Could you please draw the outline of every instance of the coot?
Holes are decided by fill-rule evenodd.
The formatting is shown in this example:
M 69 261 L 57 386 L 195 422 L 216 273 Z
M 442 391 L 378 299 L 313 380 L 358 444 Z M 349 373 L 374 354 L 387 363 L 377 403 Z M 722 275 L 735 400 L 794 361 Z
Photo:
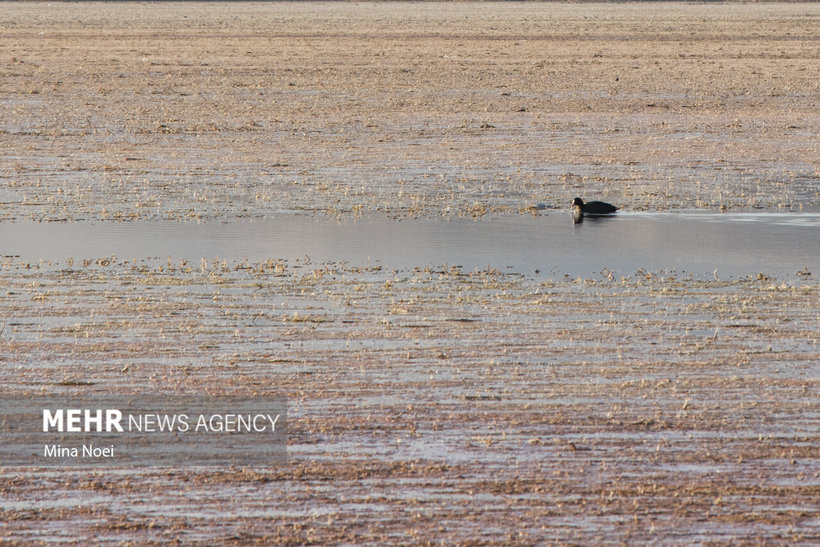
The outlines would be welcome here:
M 573 218 L 578 222 L 584 215 L 595 216 L 599 216 L 610 215 L 616 212 L 619 208 L 607 203 L 599 201 L 595 201 L 584 203 L 582 199 L 576 197 L 573 202 L 571 210 Z

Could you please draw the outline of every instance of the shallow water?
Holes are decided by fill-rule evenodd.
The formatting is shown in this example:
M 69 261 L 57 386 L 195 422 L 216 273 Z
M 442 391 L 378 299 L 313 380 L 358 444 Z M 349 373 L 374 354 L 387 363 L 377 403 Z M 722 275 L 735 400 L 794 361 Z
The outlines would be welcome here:
M 62 263 L 68 259 L 94 258 L 114 255 L 121 259 L 156 257 L 193 260 L 218 258 L 230 260 L 301 259 L 316 263 L 343 261 L 355 266 L 376 265 L 397 269 L 430 265 L 457 265 L 467 270 L 493 268 L 509 273 L 538 274 L 548 277 L 593 275 L 605 270 L 628 275 L 642 269 L 649 271 L 674 271 L 680 274 L 735 276 L 763 273 L 778 276 L 793 276 L 804 267 L 815 274 L 820 268 L 820 213 L 672 214 L 622 213 L 608 218 L 588 218 L 576 225 L 564 211 L 533 216 L 514 216 L 479 219 L 455 219 L 393 220 L 382 217 L 338 221 L 298 215 L 283 215 L 265 222 L 201 223 L 145 222 L 49 223 L 0 223 L 1 254 L 19 257 L 23 260 Z

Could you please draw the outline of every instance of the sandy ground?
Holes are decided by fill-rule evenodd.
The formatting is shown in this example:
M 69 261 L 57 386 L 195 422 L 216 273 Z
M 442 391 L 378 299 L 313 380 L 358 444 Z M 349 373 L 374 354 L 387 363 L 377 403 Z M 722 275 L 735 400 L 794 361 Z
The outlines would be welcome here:
M 407 215 L 475 214 L 518 211 L 535 202 L 565 208 L 574 196 L 605 198 L 631 210 L 791 208 L 817 207 L 819 170 L 820 8 L 815 4 L 718 5 L 388 4 L 34 4 L 6 5 L 0 18 L 0 146 L 4 151 L 0 174 L 7 195 L 0 195 L 3 219 L 196 218 L 263 216 L 285 209 L 347 214 L 361 210 Z
M 275 388 L 289 399 L 289 460 L 279 467 L 217 470 L 176 469 L 85 472 L 0 469 L 0 538 L 14 542 L 300 544 L 631 542 L 811 543 L 820 541 L 819 287 L 814 274 L 782 281 L 756 275 L 729 281 L 679 277 L 663 272 L 552 281 L 517 275 L 433 267 L 402 270 L 272 259 L 258 263 L 79 257 L 55 265 L 27 264 L 8 256 L 0 269 L 0 384 L 4 393 L 58 392 L 244 393 Z M 0 15 L 0 218 L 7 220 L 200 218 L 234 220 L 286 211 L 342 215 L 374 210 L 397 216 L 481 215 L 489 211 L 517 213 L 535 202 L 562 208 L 576 195 L 605 198 L 632 210 L 817 208 L 820 4 L 711 5 L 393 4 L 5 4 Z

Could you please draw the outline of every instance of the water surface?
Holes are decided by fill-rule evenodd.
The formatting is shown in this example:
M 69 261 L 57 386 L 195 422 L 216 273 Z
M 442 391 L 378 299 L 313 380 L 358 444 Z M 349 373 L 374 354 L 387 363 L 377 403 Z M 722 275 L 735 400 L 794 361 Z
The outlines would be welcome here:
M 535 216 L 512 216 L 478 219 L 443 219 L 399 220 L 377 217 L 341 221 L 289 214 L 261 222 L 201 223 L 149 222 L 0 223 L 0 253 L 27 261 L 64 261 L 115 255 L 122 259 L 142 259 L 151 257 L 195 260 L 218 258 L 229 260 L 308 259 L 313 263 L 342 261 L 354 265 L 377 265 L 398 269 L 432 265 L 458 265 L 466 270 L 493 268 L 503 271 L 552 277 L 561 275 L 580 276 L 595 274 L 605 270 L 627 275 L 641 269 L 726 277 L 758 274 L 793 276 L 804 268 L 816 275 L 820 268 L 820 213 L 665 214 L 621 213 L 611 218 L 587 219 L 582 224 L 573 224 L 567 212 L 551 212 Z

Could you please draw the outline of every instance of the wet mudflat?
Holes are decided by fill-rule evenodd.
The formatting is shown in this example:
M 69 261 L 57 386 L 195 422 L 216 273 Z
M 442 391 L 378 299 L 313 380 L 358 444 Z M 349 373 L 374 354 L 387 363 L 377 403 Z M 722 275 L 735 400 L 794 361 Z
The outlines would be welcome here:
M 285 209 L 346 215 L 361 211 L 410 216 L 447 216 L 515 213 L 535 202 L 564 207 L 575 197 L 607 200 L 634 210 L 703 209 L 795 209 L 820 206 L 817 97 L 820 93 L 819 8 L 816 4 L 686 6 L 510 4 L 457 5 L 280 3 L 232 4 L 59 4 L 21 3 L 4 10 L 0 38 L 2 90 L 0 145 L 5 152 L 0 167 L 0 219 L 210 219 L 269 216 Z
M 0 469 L 0 536 L 13 542 L 297 544 L 628 542 L 817 542 L 820 535 L 820 443 L 817 256 L 818 12 L 817 5 L 621 6 L 598 5 L 240 4 L 33 4 L 10 4 L 1 16 L 0 229 L 0 384 L 4 393 L 244 394 L 274 390 L 288 397 L 288 462 L 274 466 L 216 470 L 191 468 L 106 470 Z M 575 196 L 612 201 L 626 209 L 616 220 L 572 226 L 563 210 Z M 605 249 L 605 261 L 578 264 L 564 246 L 573 242 L 589 257 Z M 664 252 L 652 263 L 628 253 L 625 241 Z M 292 237 L 279 237 L 277 218 L 302 212 Z M 311 222 L 338 238 L 322 248 L 307 238 Z M 701 251 L 683 255 L 663 243 L 684 244 L 687 236 L 704 241 Z M 403 233 L 406 248 L 423 247 L 416 256 L 389 245 Z M 376 230 L 388 236 L 361 242 Z
M 289 398 L 289 462 L 264 468 L 204 470 L 191 469 L 66 472 L 3 470 L 2 508 L 5 537 L 18 540 L 91 538 L 113 541 L 207 540 L 231 543 L 476 541 L 529 543 L 551 540 L 749 540 L 798 541 L 818 535 L 818 329 L 820 292 L 813 278 L 784 281 L 763 276 L 731 281 L 702 280 L 642 272 L 614 279 L 604 275 L 568 281 L 546 281 L 516 274 L 437 267 L 395 270 L 285 260 L 178 263 L 165 260 L 119 261 L 106 257 L 50 271 L 8 259 L 2 270 L 4 326 L 0 343 L 5 393 L 102 391 L 108 393 L 245 393 L 275 389 Z

